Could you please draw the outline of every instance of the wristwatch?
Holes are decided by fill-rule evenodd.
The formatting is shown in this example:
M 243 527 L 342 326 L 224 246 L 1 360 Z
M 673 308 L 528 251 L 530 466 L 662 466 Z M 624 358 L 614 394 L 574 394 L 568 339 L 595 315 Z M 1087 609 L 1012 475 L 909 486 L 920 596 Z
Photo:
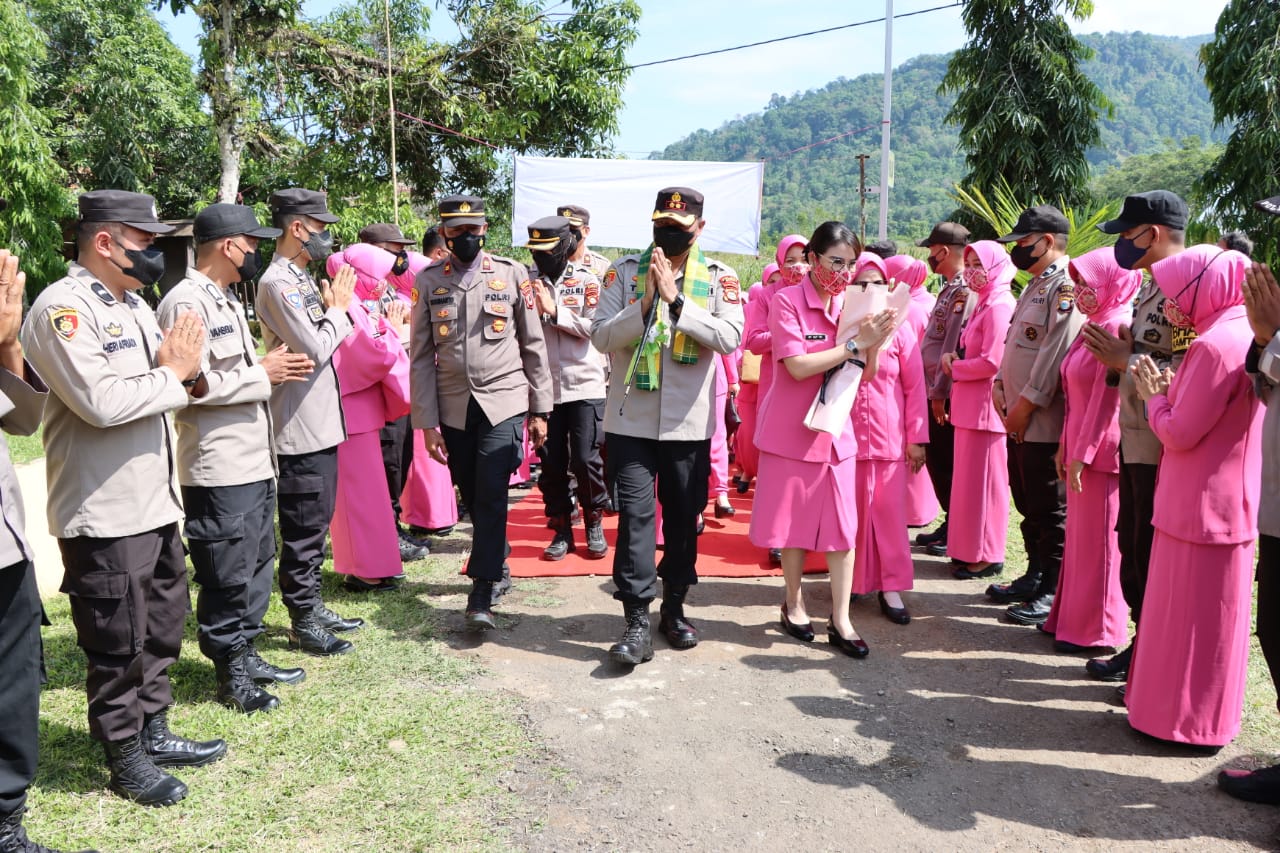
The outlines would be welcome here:
M 678 293 L 670 304 L 669 308 L 669 312 L 674 319 L 678 321 L 681 313 L 684 302 L 684 298 L 682 293 Z
M 851 339 L 845 343 L 845 348 L 848 354 L 848 360 L 861 368 L 865 369 L 866 365 L 865 361 L 858 357 L 860 352 L 855 339 Z
M 203 371 L 200 371 L 195 377 L 187 380 L 183 380 L 181 383 L 184 388 L 191 389 L 196 387 L 204 376 Z
M 529 417 L 533 417 L 540 418 L 545 420 L 549 420 L 550 412 L 535 412 L 529 414 Z

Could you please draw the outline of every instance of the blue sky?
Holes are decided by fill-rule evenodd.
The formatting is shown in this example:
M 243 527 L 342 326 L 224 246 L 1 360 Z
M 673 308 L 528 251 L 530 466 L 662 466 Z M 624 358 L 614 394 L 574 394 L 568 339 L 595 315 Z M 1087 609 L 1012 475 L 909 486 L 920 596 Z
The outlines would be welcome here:
M 872 25 L 710 57 L 634 70 L 628 84 L 615 147 L 628 156 L 644 156 L 700 128 L 716 128 L 728 120 L 762 110 L 774 93 L 788 95 L 822 86 L 834 79 L 884 70 L 884 24 Z M 630 63 L 640 63 L 882 17 L 886 8 L 883 0 L 857 0 L 787 3 L 776 0 L 642 0 L 641 34 L 628 55 Z M 1141 31 L 1158 34 L 1184 36 L 1211 33 L 1225 0 L 1095 0 L 1095 13 L 1088 21 L 1072 24 L 1076 32 Z M 917 54 L 946 53 L 962 45 L 965 35 L 957 7 L 894 21 L 894 66 Z M 167 11 L 158 13 L 181 48 L 194 55 L 200 27 L 190 13 L 174 19 Z M 894 0 L 894 12 L 900 14 L 945 5 L 949 0 Z M 306 0 L 303 14 L 318 18 L 340 4 L 339 0 Z

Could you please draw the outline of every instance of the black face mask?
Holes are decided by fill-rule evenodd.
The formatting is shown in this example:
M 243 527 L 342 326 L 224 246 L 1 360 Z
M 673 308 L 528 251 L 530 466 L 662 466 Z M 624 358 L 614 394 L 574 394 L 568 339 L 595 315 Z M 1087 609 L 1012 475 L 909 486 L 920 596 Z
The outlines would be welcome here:
M 1029 245 L 1016 245 L 1011 249 L 1010 256 L 1012 263 L 1020 270 L 1026 271 L 1035 265 L 1044 255 L 1034 256 L 1032 251 L 1047 237 L 1043 237 Z
M 255 278 L 262 269 L 262 258 L 260 250 L 256 249 L 251 252 L 242 249 L 243 255 L 241 262 L 236 269 L 240 282 L 248 282 Z
M 687 252 L 694 240 L 694 234 L 678 226 L 665 225 L 653 227 L 654 245 L 659 248 L 669 257 L 677 257 Z
M 484 245 L 486 238 L 482 235 L 468 232 L 465 232 L 447 240 L 447 247 L 462 263 L 469 264 L 477 257 Z
M 311 261 L 320 261 L 332 254 L 333 238 L 329 231 L 327 229 L 317 232 L 309 232 L 308 238 L 301 244 Z
M 926 260 L 929 268 L 932 273 L 937 273 L 938 267 L 941 263 L 943 259 L 942 257 L 936 257 L 931 253 Z
M 563 240 L 550 251 L 537 251 L 531 253 L 536 267 L 541 277 L 553 284 L 558 281 L 566 269 L 570 252 L 567 242 Z
M 132 277 L 147 286 L 154 284 L 161 278 L 165 270 L 164 254 L 160 249 L 152 248 L 141 250 L 125 248 L 122 244 L 116 243 L 124 253 L 127 259 L 131 261 L 132 266 L 127 268 L 116 264 L 125 275 Z
M 396 260 L 391 269 L 391 274 L 396 275 L 402 275 L 409 270 L 409 261 L 408 252 L 403 250 L 396 254 Z

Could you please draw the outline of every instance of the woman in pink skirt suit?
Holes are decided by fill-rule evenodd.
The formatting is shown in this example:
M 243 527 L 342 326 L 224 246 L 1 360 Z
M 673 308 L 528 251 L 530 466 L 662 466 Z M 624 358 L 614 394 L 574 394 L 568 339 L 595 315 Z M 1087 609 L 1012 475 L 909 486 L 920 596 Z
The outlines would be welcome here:
M 708 493 L 713 500 L 716 519 L 734 516 L 736 512 L 729 502 L 730 472 L 728 430 L 725 414 L 730 396 L 736 396 L 740 387 L 736 353 L 730 354 L 717 354 L 715 364 L 716 413 L 717 417 L 715 428 L 711 441 L 709 486 Z
M 405 305 L 392 300 L 385 316 L 371 316 L 362 304 L 366 300 L 382 300 L 395 256 L 382 248 L 359 243 L 329 257 L 326 263 L 331 275 L 345 263 L 353 267 L 357 273 L 356 296 L 348 309 L 354 329 L 333 355 L 340 387 L 347 438 L 338 447 L 338 486 L 331 531 L 335 572 L 346 575 L 343 586 L 355 592 L 394 589 L 402 568 L 397 530 L 383 467 L 380 432 L 384 425 L 408 412 L 408 356 L 402 343 L 408 336 Z
M 758 463 L 758 451 L 755 445 L 755 436 L 760 396 L 759 392 L 763 371 L 763 360 L 755 379 L 748 381 L 742 378 L 744 354 L 749 354 L 744 342 L 737 353 L 740 382 L 740 390 L 737 401 L 741 423 L 733 439 L 736 460 L 740 468 L 739 493 L 745 494 L 757 473 Z M 778 287 L 781 279 L 778 263 L 771 263 L 763 269 L 761 284 L 749 291 L 750 297 L 744 309 L 746 327 L 750 329 L 754 310 L 752 306 L 759 300 L 767 300 Z M 749 353 L 754 358 L 761 358 L 753 353 Z
M 856 595 L 879 591 L 879 605 L 885 616 L 895 623 L 907 625 L 911 618 L 900 593 L 913 588 L 914 574 L 910 544 L 907 536 L 908 476 L 923 467 L 928 439 L 928 405 L 921 357 L 915 330 L 909 320 L 904 322 L 878 352 L 876 374 L 860 384 L 852 414 L 857 450 L 856 485 L 858 529 L 853 588 Z M 891 278 L 884 259 L 865 251 L 859 258 L 853 287 L 888 289 Z
M 818 227 L 809 243 L 806 258 L 811 268 L 799 284 L 779 290 L 770 309 L 771 347 L 776 366 L 772 384 L 761 404 L 757 445 L 760 450 L 760 471 L 750 528 L 750 540 L 759 547 L 780 549 L 786 588 L 780 623 L 789 634 L 807 642 L 815 638 L 801 592 L 805 556 L 812 551 L 825 553 L 829 571 L 833 612 L 827 626 L 828 642 L 849 656 L 864 657 L 870 652 L 849 621 L 849 607 L 857 526 L 855 485 L 856 445 L 851 417 L 838 436 L 806 428 L 804 418 L 823 385 L 825 373 L 854 361 L 861 364 L 866 381 L 874 377 L 877 347 L 892 325 L 891 311 L 863 324 L 862 349 L 851 349 L 836 340 L 844 290 L 852 280 L 860 247 L 857 237 L 841 222 L 827 222 Z
M 1067 483 L 1067 508 L 1064 556 L 1052 609 L 1041 630 L 1054 636 L 1057 651 L 1072 653 L 1100 647 L 1120 647 L 1127 641 L 1128 608 L 1123 597 L 1119 574 L 1120 558 L 1116 528 L 1119 510 L 1119 389 L 1106 384 L 1107 367 L 1088 352 L 1080 335 L 1070 346 L 1060 368 L 1066 403 L 1064 425 L 1057 458 L 1059 477 Z M 1132 318 L 1131 302 L 1142 281 L 1141 273 L 1118 267 L 1112 247 L 1094 250 L 1070 261 L 1069 274 L 1075 284 L 1075 304 L 1089 322 L 1115 336 Z
M 943 354 L 941 369 L 952 378 L 951 419 L 955 428 L 955 463 L 949 519 L 948 552 L 953 561 L 965 564 L 959 570 L 975 573 L 1003 566 L 1010 501 L 1005 427 L 992 402 L 992 383 L 1002 361 L 1005 340 L 1016 303 L 1010 289 L 1016 271 L 1004 246 L 994 241 L 980 241 L 964 248 L 964 278 L 966 286 L 976 295 L 976 306 L 960 337 L 961 352 Z
M 902 282 L 911 287 L 911 302 L 906 322 L 915 334 L 917 342 L 922 341 L 924 333 L 935 304 L 935 298 L 923 284 L 929 276 L 929 269 L 926 263 L 909 255 L 895 255 L 885 260 L 885 266 L 891 280 Z M 927 471 L 922 468 L 918 470 L 909 470 L 907 475 L 908 491 L 907 524 L 912 527 L 927 526 L 935 520 L 941 509 Z
M 1152 265 L 1151 272 L 1165 296 L 1164 312 L 1175 325 L 1191 324 L 1196 334 L 1175 377 L 1144 356 L 1133 369 L 1139 393 L 1146 402 L 1152 430 L 1163 444 L 1154 502 L 1154 536 L 1140 632 L 1137 637 L 1126 697 L 1131 727 L 1155 738 L 1217 750 L 1239 732 L 1246 678 L 1256 525 L 1261 473 L 1261 411 L 1244 366 L 1253 335 L 1243 305 L 1242 283 L 1249 260 L 1242 254 L 1212 246 L 1197 246 Z

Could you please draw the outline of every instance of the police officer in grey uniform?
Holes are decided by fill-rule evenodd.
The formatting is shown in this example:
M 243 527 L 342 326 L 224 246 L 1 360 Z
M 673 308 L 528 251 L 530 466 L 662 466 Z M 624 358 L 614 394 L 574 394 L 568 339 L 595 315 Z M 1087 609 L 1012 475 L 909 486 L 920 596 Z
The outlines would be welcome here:
M 567 219 L 577 238 L 577 246 L 569 259 L 577 266 L 586 268 L 600 280 L 612 264 L 608 259 L 588 247 L 587 240 L 591 232 L 589 211 L 584 207 L 574 204 L 564 204 L 559 209 L 559 215 Z
M 183 313 L 163 335 L 150 308 L 132 292 L 157 281 L 165 268 L 162 253 L 150 247 L 156 236 L 173 230 L 157 220 L 153 197 L 119 190 L 98 190 L 79 196 L 78 262 L 70 265 L 68 276 L 48 286 L 36 300 L 22 329 L 22 348 L 51 391 L 44 414 L 49 527 L 59 541 L 65 572 L 61 591 L 68 593 L 79 644 L 87 654 L 88 731 L 105 746 L 113 792 L 146 805 L 170 805 L 185 797 L 187 786 L 158 767 L 203 765 L 221 757 L 227 749 L 224 741 L 193 742 L 169 732 L 166 711 L 173 700 L 167 670 L 178 657 L 189 599 L 183 550 L 177 522 L 182 515 L 168 413 L 182 408 L 203 391 L 201 353 L 206 331 L 196 313 Z
M 0 658 L 0 754 L 0 853 L 58 853 L 29 840 L 22 823 L 28 789 L 34 778 L 38 755 L 39 696 L 44 674 L 40 628 L 44 616 L 34 569 L 32 549 L 25 537 L 25 515 L 21 492 L 4 437 L 0 436 L 0 554 Z M 22 316 L 25 275 L 19 269 L 19 258 L 0 249 L 0 429 L 16 435 L 31 435 L 39 426 L 48 389 L 24 358 L 18 334 Z M 0 211 L 8 205 L 0 198 Z
M 277 500 L 281 542 L 279 580 L 282 597 L 291 617 L 290 641 L 309 654 L 325 656 L 349 652 L 353 645 L 333 634 L 361 628 L 362 619 L 345 619 L 324 605 L 320 590 L 320 571 L 324 558 L 324 544 L 337 496 L 337 445 L 346 438 L 337 376 L 331 357 L 353 328 L 346 310 L 353 296 L 355 273 L 349 266 L 342 267 L 331 283 L 318 287 L 306 268 L 309 263 L 323 261 L 331 252 L 333 242 L 326 226 L 338 220 L 328 210 L 325 194 L 297 187 L 274 192 L 269 201 L 275 227 L 283 232 L 276 244 L 275 256 L 258 284 L 256 306 L 266 350 L 271 351 L 283 344 L 291 351 L 311 358 L 315 371 L 302 380 L 274 386 L 270 404 L 278 466 Z
M 949 401 L 952 379 L 938 368 L 943 353 L 957 351 L 961 332 L 974 308 L 976 298 L 963 283 L 963 251 L 970 238 L 968 229 L 954 222 L 939 222 L 927 237 L 916 245 L 929 251 L 928 264 L 931 271 L 941 276 L 943 281 L 921 343 L 921 351 L 928 397 L 931 408 L 929 423 L 930 444 L 926 463 L 935 494 L 945 514 L 949 509 L 954 459 L 954 429 L 949 418 Z M 947 523 L 946 518 L 934 532 L 917 534 L 916 544 L 926 547 L 929 553 L 939 556 L 946 555 Z
M 447 463 L 473 521 L 472 547 L 466 570 L 473 583 L 464 615 L 468 629 L 481 630 L 495 627 L 492 608 L 504 586 L 509 587 L 507 528 L 507 487 L 510 476 L 519 466 L 525 420 L 534 448 L 543 444 L 554 397 L 542 325 L 536 313 L 534 287 L 523 264 L 483 252 L 487 222 L 481 198 L 456 194 L 440 200 L 441 231 L 450 255 L 422 271 L 415 282 L 420 297 L 414 309 L 411 339 L 411 414 L 414 428 L 424 430 L 424 447 L 438 462 Z
M 280 236 L 280 230 L 261 226 L 249 207 L 214 203 L 195 216 L 196 266 L 163 297 L 157 313 L 161 326 L 170 326 L 187 311 L 197 313 L 206 328 L 200 399 L 175 414 L 178 443 L 178 473 L 186 516 L 184 528 L 198 589 L 196 612 L 200 650 L 215 663 L 218 701 L 244 713 L 277 708 L 279 701 L 256 682 L 296 684 L 306 677 L 302 669 L 281 669 L 263 661 L 253 642 L 262 634 L 273 582 L 275 555 L 275 470 L 269 403 L 273 384 L 304 379 L 313 369 L 311 358 L 279 346 L 260 359 L 234 284 L 253 281 L 263 265 L 257 242 Z
M 575 550 L 572 516 L 574 493 L 571 489 L 570 473 L 576 483 L 576 498 L 581 504 L 587 532 L 587 559 L 600 559 L 608 554 L 602 524 L 607 495 L 600 451 L 606 381 L 604 357 L 590 342 L 591 327 L 600 299 L 600 282 L 586 266 L 578 266 L 569 260 L 581 248 L 580 238 L 571 231 L 570 220 L 560 215 L 542 218 L 528 226 L 529 248 L 535 261 L 534 276 L 535 305 L 543 323 L 554 390 L 554 407 L 549 420 L 539 484 L 554 537 L 542 556 L 556 562 Z
M 1066 484 L 1058 478 L 1055 458 L 1064 428 L 1065 402 L 1059 369 L 1069 347 L 1086 320 L 1075 306 L 1074 284 L 1068 275 L 1069 257 L 1065 252 L 1070 226 L 1065 216 L 1052 205 L 1041 205 L 1024 210 L 1011 233 L 997 239 L 1013 245 L 1010 257 L 1016 267 L 1032 275 L 1018 299 L 1007 336 L 1004 356 L 992 388 L 997 411 L 1003 414 L 1008 433 L 1009 481 L 1014 503 L 1023 518 L 1021 529 L 1029 565 L 1024 576 L 1011 583 L 992 585 L 987 595 L 999 602 L 1017 602 L 1006 611 L 1009 619 L 1020 624 L 1039 625 L 1047 619 L 1057 587 L 1065 539 Z M 989 569 L 955 569 L 956 576 L 981 577 Z
M 611 660 L 628 666 L 653 658 L 649 611 L 660 576 L 663 582 L 660 629 L 674 648 L 691 648 L 699 642 L 695 626 L 685 618 L 683 607 L 690 586 L 696 583 L 697 520 L 707 500 L 711 437 L 715 426 L 715 357 L 735 351 L 740 346 L 744 322 L 740 284 L 733 269 L 703 255 L 696 242 L 705 225 L 702 193 L 683 186 L 660 190 L 652 217 L 654 245 L 643 254 L 620 257 L 606 274 L 591 337 L 598 350 L 614 355 L 605 415 L 609 484 L 618 501 L 619 530 L 614 562 L 615 599 L 622 602 L 627 625 L 621 639 L 609 649 Z M 664 557 L 655 566 L 655 478 L 663 511 Z M 651 354 L 656 347 L 656 371 L 646 368 L 649 358 L 636 350 L 648 341 Z
M 400 522 L 402 512 L 401 497 L 413 458 L 413 443 L 411 435 L 410 418 L 408 414 L 386 424 L 380 431 L 380 442 L 393 515 L 396 523 L 401 561 L 411 561 L 424 558 L 429 555 L 429 545 L 424 541 L 416 539 Z M 359 242 L 382 248 L 397 257 L 391 272 L 399 276 L 409 270 L 408 248 L 418 242 L 405 236 L 399 227 L 391 223 L 374 223 L 359 231 Z M 367 300 L 364 305 L 371 315 L 384 316 L 389 302 L 402 298 L 408 306 L 411 302 L 408 293 L 400 294 L 390 281 L 380 300 Z
M 1145 405 L 1137 392 L 1130 369 L 1142 355 L 1149 355 L 1162 368 L 1176 368 L 1194 336 L 1193 330 L 1176 329 L 1164 314 L 1165 297 L 1148 271 L 1154 263 L 1184 251 L 1188 208 L 1184 201 L 1171 191 L 1158 190 L 1127 196 L 1119 217 L 1097 226 L 1106 233 L 1117 234 L 1116 259 L 1121 267 L 1144 270 L 1144 281 L 1136 299 L 1132 325 L 1115 336 L 1090 323 L 1082 333 L 1083 346 L 1108 367 L 1106 383 L 1120 388 L 1120 475 L 1118 531 L 1121 588 L 1135 624 L 1139 626 L 1154 530 L 1152 524 L 1156 475 L 1163 446 L 1148 424 Z M 1110 659 L 1090 660 L 1085 666 L 1090 675 L 1103 681 L 1125 680 L 1132 654 L 1132 644 Z

